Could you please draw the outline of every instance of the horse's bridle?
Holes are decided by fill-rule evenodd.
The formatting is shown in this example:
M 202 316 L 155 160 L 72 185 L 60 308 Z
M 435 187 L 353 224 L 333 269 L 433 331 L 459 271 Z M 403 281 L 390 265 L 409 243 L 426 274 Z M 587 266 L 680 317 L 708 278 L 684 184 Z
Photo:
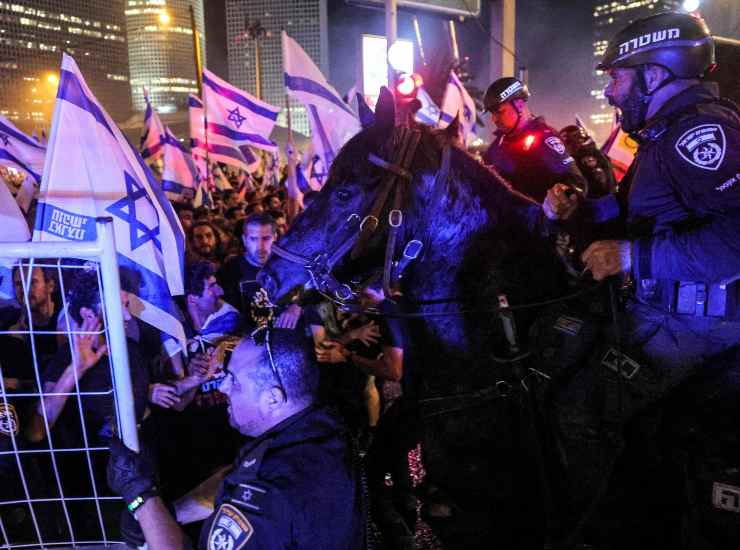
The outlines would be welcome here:
M 403 222 L 402 207 L 407 187 L 414 178 L 410 168 L 421 138 L 421 131 L 403 127 L 396 127 L 393 132 L 390 143 L 392 158 L 390 162 L 383 159 L 372 153 L 368 153 L 368 161 L 388 172 L 387 176 L 382 182 L 368 214 L 361 218 L 359 214 L 351 214 L 345 224 L 351 226 L 358 224 L 358 230 L 353 232 L 332 252 L 323 252 L 312 258 L 292 252 L 276 244 L 272 245 L 272 252 L 277 256 L 289 262 L 303 266 L 308 271 L 312 283 L 316 289 L 330 299 L 344 303 L 355 295 L 349 284 L 340 283 L 332 273 L 334 266 L 351 250 L 352 259 L 360 257 L 371 237 L 380 225 L 380 217 L 390 198 L 391 204 L 387 219 L 389 229 L 386 247 L 383 274 L 383 289 L 387 296 L 391 296 L 391 285 L 394 275 L 394 258 L 398 233 Z M 420 254 L 422 247 L 420 240 L 412 240 L 405 247 L 403 260 L 415 259 Z

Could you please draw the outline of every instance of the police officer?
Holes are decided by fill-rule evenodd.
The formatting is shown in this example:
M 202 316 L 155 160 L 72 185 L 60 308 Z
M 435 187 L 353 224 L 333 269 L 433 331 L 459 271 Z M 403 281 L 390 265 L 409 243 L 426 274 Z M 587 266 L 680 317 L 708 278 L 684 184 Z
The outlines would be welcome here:
M 496 168 L 512 185 L 518 191 L 529 196 L 539 203 L 544 200 L 547 190 L 557 183 L 569 184 L 585 192 L 586 182 L 555 130 L 546 124 L 542 117 L 535 117 L 530 113 L 527 103 L 530 93 L 526 85 L 513 77 L 504 77 L 493 82 L 485 94 L 484 104 L 497 128 L 491 144 L 483 157 L 484 162 Z
M 318 382 L 318 371 L 301 331 L 273 330 L 242 340 L 225 366 L 226 376 L 219 389 L 228 396 L 231 425 L 252 439 L 241 450 L 234 464 L 200 485 L 197 491 L 175 503 L 175 515 L 182 523 L 206 519 L 197 548 L 212 550 L 293 548 L 298 549 L 361 549 L 365 547 L 365 521 L 355 462 L 347 444 L 345 430 L 330 412 L 314 403 Z M 136 455 L 117 441 L 113 445 L 108 477 L 111 488 L 122 496 L 136 519 L 151 550 L 184 548 L 184 537 L 173 516 L 157 493 L 151 462 L 144 453 Z
M 559 417 L 572 473 L 568 483 L 573 493 L 588 489 L 588 480 L 604 479 L 610 467 L 606 457 L 617 457 L 623 443 L 619 427 L 695 372 L 739 365 L 740 333 L 739 285 L 740 261 L 740 115 L 736 106 L 719 98 L 716 85 L 703 80 L 714 64 L 714 44 L 704 21 L 684 13 L 665 12 L 632 22 L 612 39 L 598 68 L 611 77 L 604 94 L 621 113 L 622 126 L 639 144 L 637 155 L 621 185 L 619 193 L 591 203 L 565 193 L 566 187 L 559 184 L 549 191 L 543 209 L 551 220 L 578 217 L 596 222 L 620 219 L 618 239 L 592 242 L 581 258 L 596 280 L 618 275 L 632 280 L 635 290 L 626 301 L 621 330 L 621 346 L 605 350 L 596 368 L 583 371 L 560 398 Z M 601 453 L 601 461 L 586 449 L 587 431 L 616 425 L 607 440 L 612 448 Z

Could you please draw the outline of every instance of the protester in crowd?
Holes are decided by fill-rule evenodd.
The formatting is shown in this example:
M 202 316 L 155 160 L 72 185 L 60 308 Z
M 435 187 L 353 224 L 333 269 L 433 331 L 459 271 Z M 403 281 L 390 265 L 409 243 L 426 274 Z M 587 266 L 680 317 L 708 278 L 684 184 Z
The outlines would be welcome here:
M 229 345 L 229 339 L 241 333 L 243 328 L 241 318 L 237 310 L 221 299 L 223 292 L 215 279 L 215 267 L 206 261 L 189 265 L 186 271 L 186 288 L 188 351 L 187 375 L 178 379 L 169 379 L 150 385 L 150 401 L 164 409 L 173 409 L 169 412 L 157 410 L 150 434 L 156 454 L 162 462 L 172 465 L 164 477 L 167 495 L 179 496 L 192 487 L 192 483 L 205 479 L 218 467 L 230 462 L 242 443 L 239 433 L 229 426 L 226 397 L 217 391 L 225 376 L 215 361 L 219 347 Z M 183 452 L 190 458 L 187 463 L 180 461 Z
M 540 203 L 544 200 L 547 190 L 556 183 L 566 183 L 586 193 L 586 182 L 572 158 L 567 152 L 556 131 L 545 123 L 544 118 L 534 116 L 530 111 L 527 104 L 530 94 L 527 86 L 515 78 L 505 77 L 497 80 L 491 84 L 485 94 L 484 105 L 497 129 L 493 136 L 492 142 L 483 157 L 485 163 L 494 167 L 515 189 Z
M 155 479 L 155 467 L 147 453 L 136 454 L 114 440 L 108 474 L 109 487 L 122 496 L 138 522 L 150 550 L 180 549 L 184 547 L 184 534 L 176 522 L 187 523 L 204 519 L 198 549 L 238 548 L 248 543 L 254 548 L 339 549 L 365 549 L 365 522 L 357 468 L 342 424 L 325 408 L 315 403 L 318 373 L 301 331 L 262 330 L 253 338 L 244 338 L 224 364 L 226 379 L 219 389 L 228 396 L 230 423 L 250 440 L 240 451 L 233 465 L 222 470 L 175 504 L 174 516 L 159 495 Z
M 30 272 L 30 281 L 28 277 L 29 272 L 28 267 L 15 269 L 15 285 L 20 302 L 24 303 L 24 285 L 21 281 L 21 277 L 25 277 L 28 304 L 31 314 L 31 323 L 29 323 L 26 307 L 21 309 L 21 318 L 15 328 L 19 330 L 28 330 L 32 324 L 34 333 L 33 338 L 38 365 L 42 369 L 48 360 L 57 352 L 59 336 L 52 334 L 39 334 L 43 332 L 56 332 L 60 306 L 59 301 L 54 298 L 58 295 L 57 272 L 54 268 L 46 267 L 34 267 Z M 43 263 L 49 263 L 44 260 L 39 261 Z
M 185 234 L 188 235 L 194 222 L 195 217 L 193 207 L 188 203 L 179 203 L 174 207 L 181 225 Z
M 192 263 L 198 261 L 208 261 L 220 266 L 223 259 L 222 254 L 222 242 L 219 230 L 211 222 L 198 220 L 192 225 L 189 236 L 189 246 L 187 251 L 188 255 L 186 259 L 187 263 Z

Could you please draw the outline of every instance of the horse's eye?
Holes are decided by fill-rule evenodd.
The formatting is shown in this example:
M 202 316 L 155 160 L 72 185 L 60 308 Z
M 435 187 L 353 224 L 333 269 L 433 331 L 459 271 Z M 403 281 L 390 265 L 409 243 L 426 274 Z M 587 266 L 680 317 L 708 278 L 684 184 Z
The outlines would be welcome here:
M 341 201 L 344 202 L 348 201 L 351 197 L 351 193 L 348 190 L 344 189 L 338 189 L 336 193 L 337 198 Z

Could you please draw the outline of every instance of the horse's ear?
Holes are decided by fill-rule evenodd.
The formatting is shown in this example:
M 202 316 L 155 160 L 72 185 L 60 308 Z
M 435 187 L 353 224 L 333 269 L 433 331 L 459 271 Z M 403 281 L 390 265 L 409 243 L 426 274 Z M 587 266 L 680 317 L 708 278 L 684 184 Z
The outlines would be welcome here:
M 373 125 L 375 121 L 375 116 L 373 112 L 368 105 L 363 95 L 359 93 L 356 94 L 358 108 L 358 112 L 360 121 L 363 128 L 367 128 Z
M 375 128 L 384 134 L 386 133 L 390 134 L 395 125 L 395 101 L 392 92 L 386 87 L 381 87 L 379 96 L 375 110 Z

